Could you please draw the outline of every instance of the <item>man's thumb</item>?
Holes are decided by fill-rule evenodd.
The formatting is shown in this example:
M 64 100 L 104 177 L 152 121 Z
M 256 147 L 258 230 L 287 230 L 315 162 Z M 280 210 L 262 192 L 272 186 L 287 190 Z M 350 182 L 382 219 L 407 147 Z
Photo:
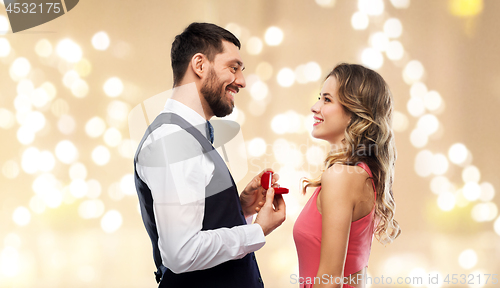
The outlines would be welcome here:
M 268 205 L 272 205 L 274 198 L 274 189 L 271 187 L 267 190 L 266 195 L 266 204 Z

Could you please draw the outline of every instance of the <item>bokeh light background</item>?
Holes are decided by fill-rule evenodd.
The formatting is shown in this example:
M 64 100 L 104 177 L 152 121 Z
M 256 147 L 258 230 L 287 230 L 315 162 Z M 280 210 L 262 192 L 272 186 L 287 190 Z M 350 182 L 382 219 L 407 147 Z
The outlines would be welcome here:
M 281 176 L 280 184 L 292 190 L 286 197 L 288 220 L 267 238 L 267 244 L 256 253 L 266 287 L 292 287 L 290 275 L 299 273 L 292 235 L 293 223 L 312 191 L 303 197 L 299 191 L 299 178 L 318 176 L 327 146 L 309 136 L 313 121 L 309 108 L 316 100 L 324 76 L 339 62 L 361 63 L 378 71 L 391 86 L 395 102 L 394 123 L 398 152 L 394 189 L 397 205 L 397 218 L 404 232 L 394 243 L 385 247 L 374 241 L 368 272 L 373 277 L 412 277 L 438 273 L 442 278 L 448 274 L 500 274 L 500 245 L 499 190 L 498 111 L 500 100 L 500 40 L 498 33 L 500 2 L 491 0 L 422 0 L 196 1 L 110 1 L 85 0 L 63 17 L 24 32 L 12 34 L 2 2 L 0 8 L 0 287 L 155 287 L 151 246 L 139 214 L 133 180 L 133 153 L 138 142 L 130 137 L 127 117 L 131 109 L 150 97 L 171 88 L 170 47 L 173 37 L 194 20 L 212 22 L 231 30 L 242 42 L 241 53 L 246 66 L 247 87 L 236 96 L 237 110 L 227 118 L 240 122 L 246 143 L 249 172 L 239 184 L 240 190 L 263 167 L 273 167 Z M 375 285 L 370 287 L 493 287 L 497 285 L 440 285 Z

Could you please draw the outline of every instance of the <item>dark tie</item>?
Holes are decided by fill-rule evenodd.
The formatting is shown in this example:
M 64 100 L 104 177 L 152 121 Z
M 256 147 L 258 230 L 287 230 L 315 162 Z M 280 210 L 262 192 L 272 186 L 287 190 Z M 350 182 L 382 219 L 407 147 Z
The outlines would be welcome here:
M 207 121 L 207 133 L 208 139 L 213 145 L 214 137 L 214 131 L 213 127 L 209 121 Z

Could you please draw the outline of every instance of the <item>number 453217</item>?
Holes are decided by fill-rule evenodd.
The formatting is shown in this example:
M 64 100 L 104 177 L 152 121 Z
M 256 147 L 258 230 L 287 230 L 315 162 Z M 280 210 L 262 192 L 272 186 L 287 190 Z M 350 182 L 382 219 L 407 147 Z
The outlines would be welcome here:
M 447 275 L 443 281 L 444 283 L 451 284 L 486 284 L 490 283 L 494 284 L 498 284 L 498 281 L 497 274 L 482 274 L 448 274 Z
M 31 14 L 40 13 L 51 13 L 58 14 L 62 11 L 60 4 L 62 3 L 41 3 L 37 5 L 36 3 L 9 3 L 7 7 L 6 6 L 6 11 L 9 13 L 33 13 Z M 46 8 L 44 12 L 44 4 Z

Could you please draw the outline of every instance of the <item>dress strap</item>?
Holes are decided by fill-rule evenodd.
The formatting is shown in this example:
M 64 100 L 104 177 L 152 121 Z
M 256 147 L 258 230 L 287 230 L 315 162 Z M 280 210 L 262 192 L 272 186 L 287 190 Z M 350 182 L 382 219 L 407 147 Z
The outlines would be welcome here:
M 374 192 L 375 200 L 377 195 L 376 189 L 373 178 L 373 175 L 369 167 L 366 163 L 362 162 L 358 162 L 357 165 L 364 169 L 369 175 L 371 178 L 371 180 Z M 376 204 L 376 201 L 375 202 Z

